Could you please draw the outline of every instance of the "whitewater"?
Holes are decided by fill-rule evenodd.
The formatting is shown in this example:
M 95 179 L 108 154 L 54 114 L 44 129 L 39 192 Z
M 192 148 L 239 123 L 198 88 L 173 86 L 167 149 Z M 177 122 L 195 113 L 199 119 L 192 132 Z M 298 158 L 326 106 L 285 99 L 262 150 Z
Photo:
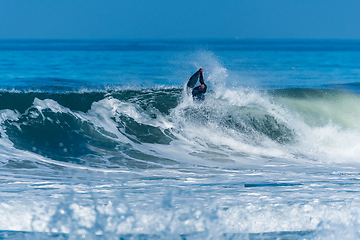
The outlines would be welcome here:
M 150 41 L 9 41 L 0 41 L 0 239 L 360 239 L 360 122 L 360 56 L 360 41 L 296 40 Z M 186 82 L 201 66 L 204 70 L 204 79 L 209 88 L 204 101 L 195 101 L 186 92 Z

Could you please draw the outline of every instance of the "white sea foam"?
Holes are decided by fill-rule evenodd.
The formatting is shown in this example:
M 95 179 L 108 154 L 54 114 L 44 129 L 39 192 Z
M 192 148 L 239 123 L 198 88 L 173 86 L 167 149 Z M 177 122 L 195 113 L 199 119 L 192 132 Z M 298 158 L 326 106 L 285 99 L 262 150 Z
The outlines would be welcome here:
M 186 199 L 188 203 L 181 208 L 168 207 L 155 204 L 156 209 L 141 207 L 139 195 L 136 199 L 121 199 L 115 202 L 109 201 L 105 203 L 98 202 L 94 206 L 83 203 L 77 203 L 66 200 L 61 204 L 45 202 L 32 202 L 31 206 L 23 202 L 1 203 L 0 208 L 1 217 L 0 224 L 0 230 L 54 233 L 65 233 L 74 238 L 78 236 L 85 236 L 90 238 L 96 236 L 112 237 L 130 234 L 144 234 L 174 237 L 187 234 L 191 239 L 193 234 L 204 233 L 207 238 L 227 239 L 234 233 L 250 234 L 280 232 L 276 237 L 281 237 L 281 232 L 293 232 L 295 238 L 299 237 L 296 232 L 308 232 L 305 238 L 326 239 L 357 239 L 360 224 L 359 217 L 360 213 L 358 203 L 329 204 L 316 200 L 302 204 L 297 203 L 293 204 L 264 204 L 269 200 L 266 196 L 261 194 L 246 197 L 254 199 L 254 203 L 249 202 L 232 206 L 224 206 L 224 199 L 216 198 L 202 206 L 204 200 L 200 200 L 191 202 L 192 199 Z M 133 205 L 139 204 L 136 211 L 132 211 Z M 262 202 L 256 199 L 266 200 Z

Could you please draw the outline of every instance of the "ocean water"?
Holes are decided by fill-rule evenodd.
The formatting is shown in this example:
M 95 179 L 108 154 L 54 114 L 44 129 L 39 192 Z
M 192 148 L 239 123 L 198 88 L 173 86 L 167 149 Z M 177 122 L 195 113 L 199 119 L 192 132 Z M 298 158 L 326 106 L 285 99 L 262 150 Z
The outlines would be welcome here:
M 1 40 L 0 48 L 0 239 L 360 239 L 360 41 L 330 40 L 281 40 L 115 41 L 77 41 Z M 204 70 L 204 80 L 208 86 L 205 101 L 194 101 L 185 91 L 186 82 L 201 66 Z

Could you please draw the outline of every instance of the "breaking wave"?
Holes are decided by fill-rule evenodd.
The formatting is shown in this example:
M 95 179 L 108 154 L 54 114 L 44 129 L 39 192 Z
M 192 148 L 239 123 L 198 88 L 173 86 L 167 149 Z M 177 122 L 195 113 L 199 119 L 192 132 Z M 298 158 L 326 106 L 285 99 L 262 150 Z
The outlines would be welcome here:
M 245 160 L 249 157 L 264 158 L 310 159 L 326 162 L 355 160 L 360 148 L 358 147 L 360 125 L 357 120 L 360 116 L 360 97 L 354 94 L 332 90 L 310 89 L 285 89 L 260 92 L 252 89 L 236 88 L 227 89 L 219 87 L 216 91 L 209 92 L 205 101 L 197 102 L 185 94 L 181 88 L 166 88 L 93 92 L 80 93 L 76 92 L 59 93 L 37 92 L 17 92 L 5 91 L 0 94 L 2 151 L 16 150 L 23 162 L 29 158 L 29 153 L 59 162 L 106 168 L 149 168 L 194 161 L 232 163 Z M 3 161 L 15 157 L 3 155 Z

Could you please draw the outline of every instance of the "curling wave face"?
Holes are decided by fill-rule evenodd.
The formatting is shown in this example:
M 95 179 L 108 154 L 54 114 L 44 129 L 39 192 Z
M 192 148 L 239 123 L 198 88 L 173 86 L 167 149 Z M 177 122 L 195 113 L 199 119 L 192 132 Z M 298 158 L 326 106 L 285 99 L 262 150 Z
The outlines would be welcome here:
M 360 126 L 357 120 L 360 116 L 360 96 L 349 93 L 331 90 L 307 89 L 286 89 L 263 92 L 240 88 L 224 89 L 210 92 L 204 102 L 195 102 L 179 88 L 158 89 L 150 89 L 78 93 L 15 92 L 7 91 L 1 92 L 0 101 L 2 151 L 9 151 L 15 147 L 20 159 L 28 159 L 20 156 L 30 153 L 58 162 L 105 168 L 155 168 L 170 164 L 199 162 L 207 164 L 224 164 L 256 158 L 283 158 L 295 160 L 308 159 L 325 162 L 340 161 L 356 161 L 356 157 L 359 153 L 358 147 Z

